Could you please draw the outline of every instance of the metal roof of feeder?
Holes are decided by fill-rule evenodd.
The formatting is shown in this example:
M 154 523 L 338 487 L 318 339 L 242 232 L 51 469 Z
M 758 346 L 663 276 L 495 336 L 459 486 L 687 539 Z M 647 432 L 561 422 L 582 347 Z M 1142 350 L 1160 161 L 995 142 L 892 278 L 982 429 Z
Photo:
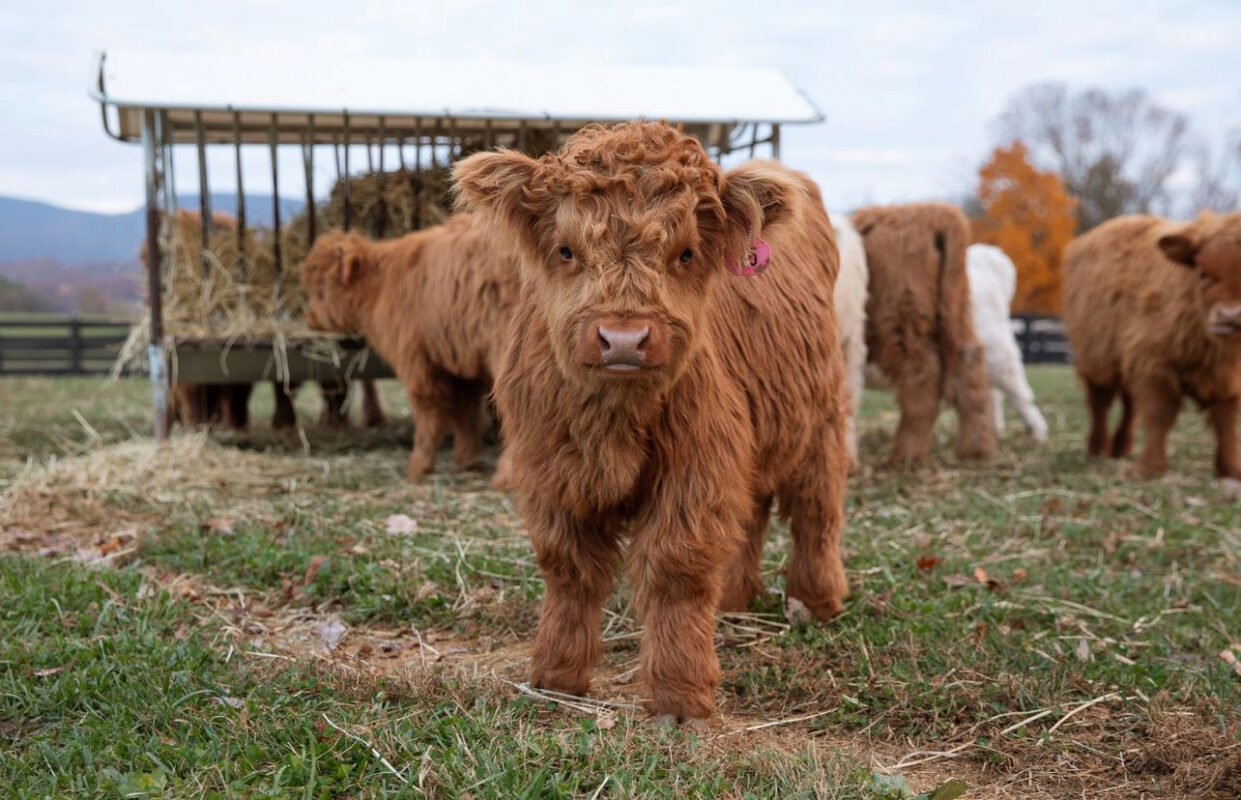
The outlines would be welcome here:
M 593 64 L 538 66 L 482 60 L 450 61 L 403 58 L 361 58 L 314 54 L 302 60 L 128 52 L 117 55 L 100 54 L 94 97 L 101 105 L 108 134 L 123 141 L 140 141 L 142 109 L 160 109 L 166 113 L 167 135 L 172 142 L 194 142 L 200 122 L 209 142 L 234 142 L 238 126 L 244 142 L 268 143 L 275 113 L 281 141 L 301 142 L 308 127 L 320 143 L 360 140 L 400 129 L 449 135 L 560 122 L 571 128 L 590 121 L 621 121 L 642 117 L 695 126 L 817 123 L 825 117 L 780 71 L 769 69 L 657 67 L 615 67 Z

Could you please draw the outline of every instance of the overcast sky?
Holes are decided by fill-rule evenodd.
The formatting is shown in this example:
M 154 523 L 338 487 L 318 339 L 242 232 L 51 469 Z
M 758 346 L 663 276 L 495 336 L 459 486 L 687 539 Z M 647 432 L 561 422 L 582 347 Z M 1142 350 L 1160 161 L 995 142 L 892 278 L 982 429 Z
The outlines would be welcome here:
M 1051 80 L 1115 89 L 1145 87 L 1166 104 L 1186 112 L 1204 135 L 1220 139 L 1241 120 L 1241 0 L 1036 0 L 1032 2 L 759 1 L 599 2 L 580 0 L 459 0 L 455 2 L 215 0 L 203 3 L 45 1 L 36 3 L 6 2 L 0 9 L 0 193 L 96 210 L 129 210 L 141 202 L 142 188 L 138 147 L 113 142 L 102 132 L 98 108 L 87 97 L 95 51 L 163 50 L 174 63 L 178 53 L 195 52 L 226 58 L 235 51 L 263 55 L 277 65 L 329 51 L 363 60 L 376 55 L 498 60 L 567 66 L 584 61 L 623 65 L 755 66 L 780 68 L 827 114 L 826 124 L 786 130 L 784 160 L 818 179 L 829 205 L 848 208 L 863 203 L 952 197 L 967 189 L 994 136 L 991 123 L 1011 94 L 1029 83 Z M 434 76 L 375 75 L 375 81 L 434 80 Z

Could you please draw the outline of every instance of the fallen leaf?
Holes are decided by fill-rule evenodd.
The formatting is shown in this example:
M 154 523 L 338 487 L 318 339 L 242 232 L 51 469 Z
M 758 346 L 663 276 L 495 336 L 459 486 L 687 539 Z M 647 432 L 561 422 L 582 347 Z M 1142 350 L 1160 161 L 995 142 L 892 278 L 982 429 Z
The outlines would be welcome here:
M 205 531 L 223 535 L 231 535 L 235 533 L 235 519 L 230 516 L 220 516 L 222 517 L 212 518 L 205 523 Z
M 315 628 L 315 633 L 321 638 L 327 650 L 334 651 L 339 645 L 341 640 L 349 629 L 338 619 L 334 618 L 321 624 Z
M 945 578 L 945 583 L 951 588 L 963 588 L 972 584 L 974 582 L 969 578 L 962 575 L 952 575 Z
M 636 676 L 638 671 L 636 667 L 618 675 L 612 681 L 613 684 L 622 685 L 626 685 L 632 683 Z
M 34 671 L 33 674 L 36 677 L 45 677 L 57 674 L 63 671 L 66 668 L 62 667 L 47 668 Z
M 985 586 L 990 590 L 994 591 L 1002 588 L 1002 584 L 997 580 L 990 577 L 986 570 L 982 566 L 977 566 L 974 571 L 975 580 L 980 584 Z
M 927 573 L 934 569 L 938 564 L 942 563 L 942 558 L 935 556 L 925 555 L 919 557 L 916 562 L 917 570 L 921 573 Z
M 614 716 L 605 716 L 598 719 L 595 726 L 600 730 L 610 730 L 615 727 L 616 721 Z
M 1018 568 L 1013 571 L 1011 578 L 1011 583 L 1016 584 L 1024 582 L 1027 577 L 1027 571 L 1022 568 Z
M 1091 650 L 1089 642 L 1086 638 L 1081 638 L 1078 643 L 1075 649 L 1075 655 L 1079 661 L 1086 662 L 1091 661 Z
M 406 536 L 418 533 L 418 522 L 407 515 L 403 514 L 395 514 L 387 517 L 384 522 L 384 526 L 387 533 L 394 536 Z
M 221 704 L 236 709 L 244 708 L 245 704 L 244 700 L 240 698 L 229 696 L 216 696 L 215 701 Z
M 1233 653 L 1231 649 L 1226 648 L 1219 655 L 1222 660 L 1231 667 L 1235 675 L 1241 678 L 1241 660 Z
M 98 550 L 100 556 L 107 556 L 120 550 L 123 545 L 123 540 L 119 537 L 114 537 L 99 545 Z
M 369 658 L 374 652 L 374 646 L 368 642 L 364 642 L 358 649 L 356 652 L 356 656 L 361 659 Z
M 309 586 L 314 582 L 321 568 L 326 561 L 326 557 L 322 556 L 316 556 L 312 558 L 303 579 L 302 586 Z

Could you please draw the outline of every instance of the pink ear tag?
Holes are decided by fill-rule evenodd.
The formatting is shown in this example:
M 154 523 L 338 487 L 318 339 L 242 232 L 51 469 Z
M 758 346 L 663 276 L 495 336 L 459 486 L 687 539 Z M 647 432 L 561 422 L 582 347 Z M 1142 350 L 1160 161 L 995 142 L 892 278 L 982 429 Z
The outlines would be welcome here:
M 753 277 L 763 272 L 767 267 L 771 254 L 771 247 L 763 239 L 755 239 L 742 264 L 729 257 L 725 257 L 725 265 L 729 272 L 738 277 Z

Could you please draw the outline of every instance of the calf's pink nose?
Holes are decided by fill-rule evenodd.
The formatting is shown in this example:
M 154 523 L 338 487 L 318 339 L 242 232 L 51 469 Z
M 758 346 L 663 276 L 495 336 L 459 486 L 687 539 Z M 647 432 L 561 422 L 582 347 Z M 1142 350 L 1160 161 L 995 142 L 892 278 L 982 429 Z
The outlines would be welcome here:
M 597 330 L 601 354 L 604 365 L 641 366 L 645 360 L 645 351 L 650 332 L 649 326 L 633 330 L 614 330 L 600 325 Z

